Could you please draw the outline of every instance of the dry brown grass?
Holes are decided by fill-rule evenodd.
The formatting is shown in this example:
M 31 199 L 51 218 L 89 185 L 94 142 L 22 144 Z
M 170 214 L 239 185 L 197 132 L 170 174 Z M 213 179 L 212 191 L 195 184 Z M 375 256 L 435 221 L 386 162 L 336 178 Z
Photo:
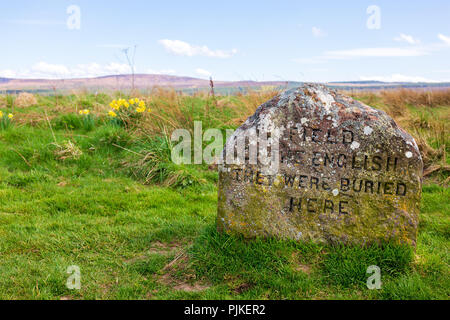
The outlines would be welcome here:
M 81 150 L 76 144 L 69 140 L 61 144 L 55 143 L 57 142 L 52 143 L 55 147 L 54 154 L 56 158 L 57 159 L 63 161 L 70 159 L 72 159 L 76 160 L 80 158 L 82 154 L 83 154 Z
M 439 173 L 449 174 L 450 170 L 447 161 L 450 144 L 450 134 L 449 130 L 450 116 L 450 89 L 438 90 L 420 90 L 398 89 L 396 90 L 388 90 L 376 92 L 364 92 L 354 93 L 353 97 L 373 107 L 383 110 L 393 118 L 397 123 L 414 137 L 419 147 L 424 163 L 424 176 Z
M 444 106 L 450 106 L 450 89 L 438 90 L 423 90 L 401 89 L 396 90 L 391 90 L 381 91 L 381 95 L 385 103 L 393 106 L 410 105 L 427 107 Z
M 182 93 L 178 93 L 172 89 L 165 89 L 158 87 L 152 89 L 149 95 L 141 98 L 145 101 L 148 107 L 151 108 L 151 112 L 152 116 L 147 118 L 147 119 L 142 125 L 142 129 L 151 134 L 159 134 L 168 131 L 170 132 L 178 128 L 193 129 L 193 115 L 186 110 L 190 107 L 185 104 L 186 97 Z
M 273 88 L 269 90 L 254 91 L 250 91 L 246 94 L 238 94 L 237 98 L 242 108 L 239 113 L 240 113 L 238 117 L 233 120 L 235 124 L 241 124 L 250 116 L 254 113 L 258 106 L 267 101 L 271 99 L 281 92 Z
M 24 108 L 32 106 L 37 105 L 37 100 L 33 94 L 25 92 L 21 92 L 17 97 L 15 101 L 15 105 L 20 108 Z
M 139 97 L 151 108 L 151 117 L 147 117 L 139 126 L 139 129 L 150 135 L 165 133 L 181 128 L 193 131 L 195 120 L 203 121 L 203 126 L 235 127 L 243 123 L 249 116 L 253 114 L 258 106 L 280 93 L 275 90 L 249 91 L 248 94 L 239 94 L 235 96 L 218 96 L 214 97 L 203 91 L 194 93 L 191 97 L 175 90 L 156 87 L 147 95 Z

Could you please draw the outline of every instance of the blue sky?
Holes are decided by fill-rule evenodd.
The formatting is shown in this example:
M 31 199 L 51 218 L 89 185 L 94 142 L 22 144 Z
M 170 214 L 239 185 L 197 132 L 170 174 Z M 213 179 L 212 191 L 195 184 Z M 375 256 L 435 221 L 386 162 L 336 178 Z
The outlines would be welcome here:
M 211 75 L 217 80 L 259 80 L 338 81 L 363 80 L 406 81 L 450 81 L 450 0 L 408 1 L 355 0 L 351 1 L 265 1 L 239 0 L 217 1 L 89 0 L 16 0 L 3 3 L 0 13 L 0 28 L 7 31 L 2 33 L 2 49 L 0 53 L 0 77 L 39 78 L 61 78 L 84 77 L 129 73 L 129 68 L 121 49 L 137 45 L 135 64 L 137 73 L 160 73 L 207 78 Z M 80 13 L 78 20 L 76 10 L 68 12 L 69 6 L 76 6 Z

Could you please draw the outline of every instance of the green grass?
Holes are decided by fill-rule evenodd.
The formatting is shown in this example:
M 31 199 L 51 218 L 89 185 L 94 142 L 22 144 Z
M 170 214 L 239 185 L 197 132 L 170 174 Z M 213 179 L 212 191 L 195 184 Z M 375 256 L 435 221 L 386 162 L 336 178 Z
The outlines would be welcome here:
M 168 148 L 161 139 L 148 140 L 136 136 L 120 127 L 97 123 L 87 131 L 77 120 L 77 116 L 62 115 L 52 120 L 53 134 L 45 121 L 32 125 L 12 126 L 0 132 L 0 299 L 307 299 L 448 299 L 450 294 L 449 249 L 450 223 L 449 188 L 432 184 L 424 184 L 419 234 L 416 251 L 403 247 L 341 247 L 267 239 L 248 240 L 219 233 L 215 230 L 217 198 L 217 173 L 204 166 L 173 166 L 166 163 L 155 164 L 160 175 L 171 173 L 178 181 L 168 188 L 161 185 L 167 177 L 156 176 L 146 185 L 142 184 L 145 174 L 134 167 L 136 153 L 157 152 L 164 155 Z M 377 264 L 381 269 L 382 290 L 368 290 L 366 268 Z M 66 288 L 67 267 L 77 265 L 81 270 L 81 291 Z M 83 153 L 78 157 L 61 159 L 59 151 L 65 148 L 69 140 Z M 77 101 L 75 97 L 62 97 L 61 100 Z

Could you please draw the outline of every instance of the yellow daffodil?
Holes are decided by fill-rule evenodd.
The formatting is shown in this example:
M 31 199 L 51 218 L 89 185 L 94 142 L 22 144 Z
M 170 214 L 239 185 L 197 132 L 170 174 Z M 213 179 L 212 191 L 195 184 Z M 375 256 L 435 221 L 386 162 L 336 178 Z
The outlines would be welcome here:
M 81 116 L 83 114 L 83 110 L 80 110 L 79 113 Z
M 144 108 L 145 108 L 145 102 L 144 101 L 140 101 L 139 103 L 139 107 Z
M 118 101 L 114 100 L 110 103 L 110 107 L 115 110 L 119 110 L 120 109 L 120 105 L 119 105 Z
M 124 105 L 126 108 L 130 108 L 128 107 L 130 106 L 128 102 L 125 102 Z
M 139 113 L 145 112 L 145 108 L 146 110 L 145 105 L 144 107 L 140 107 L 136 108 L 136 111 Z
M 84 109 L 83 112 L 83 114 L 87 115 L 90 114 L 90 110 L 86 109 Z
M 4 117 L 3 116 L 3 112 L 1 110 L 0 112 L 0 118 Z
M 9 113 L 11 114 L 8 114 L 8 118 L 11 119 L 14 117 L 13 114 Z
M 118 116 L 117 115 L 114 111 L 110 111 L 108 112 L 109 116 L 114 117 Z
M 134 99 L 130 99 L 129 102 L 132 106 L 135 102 L 135 100 Z

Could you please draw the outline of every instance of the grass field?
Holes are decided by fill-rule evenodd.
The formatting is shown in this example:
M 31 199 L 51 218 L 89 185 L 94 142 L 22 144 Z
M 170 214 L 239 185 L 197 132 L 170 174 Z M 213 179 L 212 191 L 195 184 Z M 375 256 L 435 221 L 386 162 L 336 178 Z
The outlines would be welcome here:
M 13 96 L 2 97 L 0 103 L 3 118 L 0 130 L 0 299 L 448 299 L 450 294 L 449 247 L 450 240 L 449 140 L 450 103 L 437 95 L 421 100 L 411 92 L 360 93 L 356 98 L 390 113 L 399 123 L 416 137 L 426 164 L 418 239 L 416 250 L 403 247 L 336 247 L 306 243 L 258 239 L 251 241 L 217 233 L 215 227 L 218 176 L 216 170 L 205 165 L 178 166 L 170 162 L 170 132 L 175 128 L 192 128 L 193 120 L 202 120 L 204 129 L 214 127 L 221 129 L 235 128 L 263 102 L 275 94 L 270 90 L 229 97 L 212 97 L 205 95 L 183 96 L 171 91 L 159 90 L 139 97 L 151 111 L 144 114 L 125 114 L 112 118 L 108 113 L 111 100 L 121 98 L 121 93 L 95 95 L 84 93 L 55 97 L 41 96 L 30 106 L 19 106 Z M 381 268 L 382 286 L 380 290 L 368 290 L 366 268 L 375 264 Z M 71 290 L 66 287 L 67 267 L 78 265 L 81 272 L 81 290 Z M 11 120 L 6 118 L 8 113 L 15 115 Z M 89 109 L 89 115 L 78 112 Z

